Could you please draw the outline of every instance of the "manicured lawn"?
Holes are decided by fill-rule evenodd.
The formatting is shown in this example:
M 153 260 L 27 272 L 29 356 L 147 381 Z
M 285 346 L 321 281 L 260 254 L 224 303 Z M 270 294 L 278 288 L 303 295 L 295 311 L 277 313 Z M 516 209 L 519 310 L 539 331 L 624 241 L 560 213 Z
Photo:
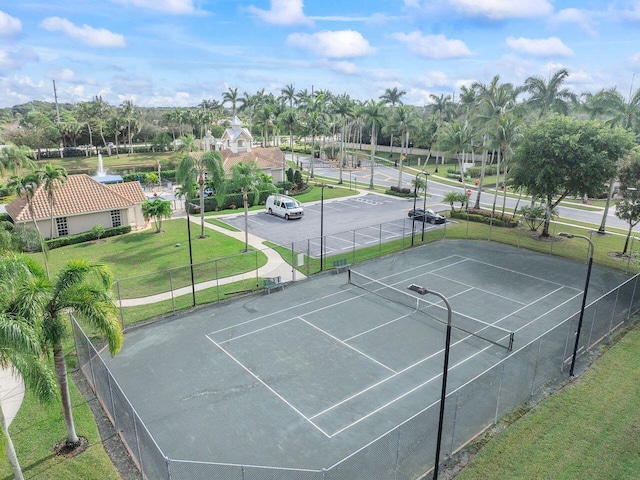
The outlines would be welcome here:
M 99 241 L 68 246 L 49 251 L 49 263 L 52 274 L 56 272 L 72 259 L 83 258 L 108 265 L 116 278 L 127 284 L 126 298 L 133 298 L 170 290 L 169 281 L 174 282 L 173 287 L 177 288 L 189 284 L 190 278 L 186 280 L 189 262 L 188 236 L 186 219 L 180 218 L 163 222 L 163 233 L 156 234 L 154 228 L 143 231 L 120 236 L 107 238 Z M 241 254 L 245 243 L 209 229 L 205 229 L 206 238 L 199 238 L 200 226 L 192 223 L 191 227 L 193 258 L 194 266 L 202 273 L 197 277 L 198 282 L 224 277 L 253 270 L 265 264 L 267 260 L 262 252 Z M 34 254 L 35 258 L 41 259 L 41 254 Z
M 120 477 L 103 449 L 94 418 L 90 408 L 71 380 L 69 384 L 75 425 L 78 435 L 86 437 L 89 443 L 87 450 L 74 458 L 68 459 L 56 456 L 51 449 L 55 444 L 66 437 L 66 428 L 61 405 L 58 400 L 47 405 L 39 404 L 28 390 L 24 401 L 14 421 L 10 427 L 10 432 L 25 479 L 106 480 L 118 480 Z M 75 367 L 75 351 L 72 340 L 64 342 L 69 372 Z M 0 457 L 0 479 L 13 479 L 13 474 L 4 453 Z
M 486 444 L 466 468 L 457 476 L 456 480 L 514 479 L 539 480 L 546 479 L 570 480 L 577 479 L 640 479 L 640 455 L 638 449 L 638 437 L 640 433 L 640 382 L 637 374 L 640 369 L 640 329 L 635 328 L 591 366 L 585 374 L 563 390 L 549 397 Z

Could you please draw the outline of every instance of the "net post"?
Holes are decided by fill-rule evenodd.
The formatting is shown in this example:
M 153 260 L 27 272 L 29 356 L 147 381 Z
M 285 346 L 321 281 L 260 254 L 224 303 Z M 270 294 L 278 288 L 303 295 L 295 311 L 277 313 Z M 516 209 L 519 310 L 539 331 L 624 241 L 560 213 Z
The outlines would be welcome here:
M 509 340 L 508 351 L 512 351 L 513 349 L 514 336 L 515 332 L 511 332 L 509 336 Z
M 348 284 L 351 284 L 351 269 L 349 268 L 347 269 L 348 277 Z

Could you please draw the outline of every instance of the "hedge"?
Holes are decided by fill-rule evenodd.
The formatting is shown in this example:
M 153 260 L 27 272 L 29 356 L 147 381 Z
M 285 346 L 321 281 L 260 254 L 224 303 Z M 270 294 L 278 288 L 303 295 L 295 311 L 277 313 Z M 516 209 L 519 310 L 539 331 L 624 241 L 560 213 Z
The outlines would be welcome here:
M 514 219 L 514 217 L 510 215 L 505 215 L 504 220 L 494 216 L 492 221 L 491 212 L 485 210 L 475 209 L 468 209 L 468 211 L 450 211 L 450 217 L 454 218 L 488 224 L 491 224 L 495 226 L 511 228 L 518 226 L 518 221 Z
M 95 232 L 88 231 L 79 234 L 63 236 L 48 240 L 45 242 L 49 250 L 69 245 L 77 244 L 95 240 L 97 239 Z M 100 238 L 110 237 L 125 234 L 131 232 L 131 225 L 116 227 L 106 228 Z
M 235 193 L 225 195 L 222 205 L 218 205 L 216 198 L 212 196 L 204 198 L 204 209 L 206 212 L 230 209 L 233 204 L 237 208 L 243 207 L 243 197 L 242 193 Z M 272 191 L 259 191 L 258 202 L 254 202 L 254 194 L 251 192 L 248 193 L 248 203 L 250 207 L 257 204 L 265 204 L 267 197 L 273 193 Z M 198 214 L 200 199 L 198 197 L 188 199 L 190 214 Z

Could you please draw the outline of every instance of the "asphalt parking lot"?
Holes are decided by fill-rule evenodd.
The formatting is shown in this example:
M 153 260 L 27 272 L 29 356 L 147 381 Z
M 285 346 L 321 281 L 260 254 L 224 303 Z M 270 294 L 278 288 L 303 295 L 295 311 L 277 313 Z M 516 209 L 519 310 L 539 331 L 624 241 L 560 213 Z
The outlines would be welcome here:
M 412 223 L 407 214 L 413 208 L 414 200 L 395 198 L 373 194 L 368 194 L 363 196 L 346 198 L 304 205 L 305 216 L 301 219 L 287 221 L 280 217 L 268 214 L 264 211 L 251 213 L 249 217 L 249 233 L 289 248 L 293 243 L 308 242 L 308 248 L 312 256 L 320 256 L 321 218 L 323 225 L 322 232 L 325 237 L 324 254 L 330 254 L 363 246 L 395 239 L 410 234 Z M 244 231 L 244 214 L 240 213 L 235 216 L 222 219 L 227 223 Z M 440 204 L 432 204 L 427 198 L 427 207 L 439 211 L 445 208 Z M 442 225 L 435 226 L 429 225 L 424 228 L 442 228 Z M 422 229 L 422 224 L 417 222 L 415 227 Z

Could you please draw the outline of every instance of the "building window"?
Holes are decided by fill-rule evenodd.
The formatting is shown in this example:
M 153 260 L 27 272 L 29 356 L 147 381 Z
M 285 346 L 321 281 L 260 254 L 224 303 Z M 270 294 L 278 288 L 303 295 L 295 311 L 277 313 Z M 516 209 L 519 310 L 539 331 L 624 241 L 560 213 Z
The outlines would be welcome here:
M 113 210 L 109 213 L 111 213 L 111 223 L 112 227 L 118 227 L 122 225 L 121 216 L 121 212 L 118 210 Z
M 244 144 L 244 140 L 238 140 L 238 147 L 242 148 L 242 147 L 246 146 Z
M 65 236 L 69 235 L 68 225 L 66 217 L 59 217 L 61 218 L 56 218 L 56 221 L 58 236 Z

